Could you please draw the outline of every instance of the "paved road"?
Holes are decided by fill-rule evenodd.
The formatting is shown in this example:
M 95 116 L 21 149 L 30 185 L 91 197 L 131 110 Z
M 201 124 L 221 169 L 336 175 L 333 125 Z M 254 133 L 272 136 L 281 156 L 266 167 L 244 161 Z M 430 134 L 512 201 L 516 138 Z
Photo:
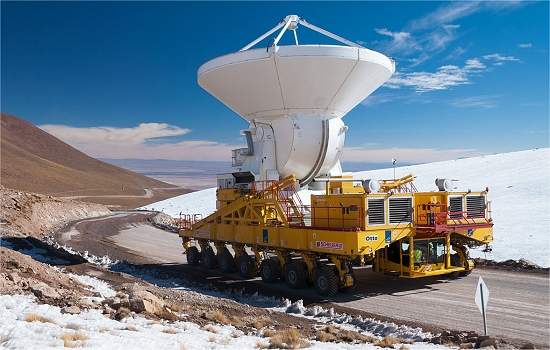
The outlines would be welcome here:
M 154 194 L 152 189 L 144 189 L 144 194 L 142 195 L 90 195 L 68 196 L 60 196 L 60 197 L 68 199 L 72 199 L 93 198 L 152 198 Z
M 479 275 L 483 277 L 490 290 L 490 299 L 488 307 L 488 325 L 490 334 L 510 338 L 528 340 L 535 343 L 550 346 L 550 321 L 549 294 L 550 286 L 548 276 L 540 274 L 511 272 L 487 269 L 476 269 L 470 276 L 456 280 L 436 279 L 421 279 L 409 280 L 372 273 L 369 269 L 363 268 L 356 271 L 359 286 L 353 294 L 341 294 L 332 302 L 339 305 L 383 316 L 407 321 L 431 324 L 440 327 L 462 330 L 472 330 L 482 333 L 482 320 L 474 301 L 475 288 Z M 124 229 L 108 239 L 114 243 L 139 255 L 164 263 L 183 263 L 185 259 L 181 252 L 181 242 L 176 234 L 163 231 L 147 225 L 138 224 Z M 284 284 L 269 285 L 274 292 L 292 295 L 296 295 L 296 291 L 288 290 Z M 306 298 L 312 298 L 315 294 L 310 289 L 299 292 Z M 100 221 L 91 221 L 87 226 L 98 224 Z
M 422 280 L 404 280 L 375 274 L 364 270 L 358 274 L 360 287 L 353 297 L 339 298 L 338 303 L 345 306 L 409 321 L 426 322 L 447 328 L 455 329 L 474 330 L 483 335 L 482 318 L 474 302 L 474 296 L 478 277 L 482 276 L 490 291 L 490 298 L 487 311 L 489 333 L 494 335 L 529 340 L 538 344 L 549 344 L 550 332 L 549 281 L 547 276 L 529 273 L 522 273 L 485 269 L 476 269 L 470 276 L 456 280 L 442 280 L 432 279 L 428 281 Z

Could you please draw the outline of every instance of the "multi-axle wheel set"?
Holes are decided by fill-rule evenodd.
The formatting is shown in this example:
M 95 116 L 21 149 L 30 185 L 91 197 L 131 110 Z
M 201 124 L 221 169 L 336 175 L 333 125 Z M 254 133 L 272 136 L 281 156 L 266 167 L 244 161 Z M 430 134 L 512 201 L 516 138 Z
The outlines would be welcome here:
M 206 240 L 197 240 L 195 245 L 191 245 L 191 241 L 187 242 L 186 254 L 188 264 L 194 266 L 201 266 L 210 270 L 218 269 L 223 273 L 237 273 L 244 279 L 259 277 L 266 283 L 274 283 L 283 280 L 290 288 L 297 289 L 307 288 L 311 286 L 316 289 L 317 293 L 323 296 L 335 296 L 339 290 L 347 290 L 355 286 L 355 278 L 353 274 L 351 261 L 339 256 L 314 254 L 283 249 L 274 250 L 257 247 L 250 248 L 253 254 L 249 254 L 243 244 L 229 244 L 235 253 L 233 255 L 225 242 L 210 242 Z

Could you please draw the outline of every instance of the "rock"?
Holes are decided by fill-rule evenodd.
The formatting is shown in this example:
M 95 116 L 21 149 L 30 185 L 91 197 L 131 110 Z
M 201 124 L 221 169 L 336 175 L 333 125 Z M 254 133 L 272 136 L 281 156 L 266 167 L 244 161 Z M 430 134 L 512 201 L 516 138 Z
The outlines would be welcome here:
M 469 343 L 464 343 L 460 344 L 460 349 L 471 349 L 475 348 L 475 343 L 471 343 L 467 342 Z
M 40 281 L 36 281 L 34 284 L 29 287 L 32 293 L 38 298 L 44 298 L 55 299 L 60 297 L 59 293 L 53 288 Z
M 130 310 L 138 313 L 143 312 L 147 312 L 156 315 L 160 315 L 165 313 L 165 303 L 160 299 L 153 294 L 147 291 L 143 290 L 138 290 L 131 292 L 129 300 L 129 306 Z
M 498 344 L 495 338 L 488 338 L 486 339 L 480 340 L 479 346 L 480 348 L 491 347 L 498 348 Z
M 103 309 L 103 314 L 112 314 L 116 311 L 114 309 L 107 305 L 105 305 Z
M 535 345 L 532 343 L 528 342 L 521 345 L 520 349 L 536 349 Z
M 105 305 L 107 305 L 116 310 L 117 309 L 121 307 L 121 301 L 119 297 L 115 296 L 116 297 L 106 298 L 103 303 Z
M 18 284 L 21 280 L 20 276 L 16 273 L 15 273 L 8 274 L 7 278 L 16 284 Z
M 95 308 L 96 304 L 95 306 L 94 302 L 89 299 L 85 298 L 84 298 L 80 300 L 80 305 L 84 308 Z
M 126 308 L 122 307 L 118 309 L 114 316 L 115 320 L 121 321 L 123 319 L 129 316 L 130 314 L 130 310 Z
M 81 311 L 79 307 L 75 305 L 71 305 L 73 306 L 68 306 L 61 309 L 62 314 L 63 313 L 72 314 L 79 314 Z
M 11 260 L 4 263 L 6 269 L 18 269 L 19 267 L 19 263 L 17 261 Z

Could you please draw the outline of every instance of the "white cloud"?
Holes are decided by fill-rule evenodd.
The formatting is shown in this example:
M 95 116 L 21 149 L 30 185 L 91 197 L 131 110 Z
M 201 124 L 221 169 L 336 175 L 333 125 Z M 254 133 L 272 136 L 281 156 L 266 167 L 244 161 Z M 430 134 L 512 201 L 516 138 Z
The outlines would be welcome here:
M 414 38 L 407 32 L 393 32 L 385 28 L 374 28 L 375 32 L 381 35 L 386 36 L 391 38 L 390 42 L 386 43 L 386 51 L 391 54 L 396 53 L 406 53 L 420 49 Z
M 161 138 L 186 135 L 192 130 L 163 123 L 142 123 L 135 127 L 126 128 L 108 127 L 75 127 L 63 125 L 43 125 L 39 127 L 74 147 L 94 157 L 119 159 L 126 158 L 152 159 L 187 160 L 228 160 L 231 154 L 231 150 L 241 146 L 205 140 L 191 140 L 175 142 L 169 142 Z
M 42 125 L 40 128 L 59 137 L 61 136 L 64 141 L 76 143 L 81 142 L 121 143 L 138 144 L 150 140 L 165 137 L 181 136 L 190 132 L 192 130 L 174 126 L 164 123 L 142 123 L 137 126 L 129 128 L 105 127 L 85 127 L 81 128 L 62 125 Z
M 393 55 L 401 55 L 407 57 L 417 56 L 409 59 L 413 66 L 420 64 L 446 49 L 458 36 L 459 25 L 454 23 L 462 18 L 466 17 L 483 10 L 495 12 L 514 8 L 524 3 L 517 1 L 488 1 L 484 2 L 480 1 L 463 1 L 459 2 L 450 2 L 439 7 L 435 10 L 421 17 L 411 21 L 402 29 L 398 31 L 391 31 L 385 28 L 379 28 L 375 29 L 376 33 L 392 38 L 388 40 L 376 42 L 381 50 Z M 459 51 L 454 53 L 456 56 Z
M 415 31 L 436 27 L 455 21 L 461 18 L 472 14 L 480 10 L 482 5 L 480 2 L 472 1 L 465 1 L 461 2 L 454 2 L 440 7 L 434 11 L 422 17 L 411 22 L 408 27 Z
M 492 54 L 485 55 L 482 57 L 486 60 L 491 61 L 496 65 L 501 65 L 506 62 L 521 62 L 521 60 L 513 56 L 505 56 L 498 53 L 494 53 Z
M 447 56 L 445 59 L 447 61 L 456 59 L 463 55 L 463 54 L 468 50 L 461 46 L 458 46 L 452 50 Z
M 493 108 L 497 106 L 497 101 L 499 96 L 493 95 L 486 95 L 484 96 L 475 96 L 462 98 L 458 98 L 451 101 L 451 105 L 455 107 L 462 108 L 478 108 L 486 109 Z
M 418 71 L 420 72 L 396 72 L 393 76 L 384 86 L 390 88 L 394 88 L 409 87 L 420 93 L 439 90 L 446 90 L 456 86 L 470 84 L 472 76 L 483 72 L 487 70 L 487 65 L 478 58 L 471 58 L 466 60 L 462 67 L 455 65 L 447 65 L 441 66 L 434 72 Z M 520 60 L 512 56 L 504 56 L 496 53 L 483 56 L 483 59 L 490 62 L 494 65 L 502 65 L 506 62 L 520 62 Z
M 475 58 L 470 59 L 466 60 L 465 65 L 465 69 L 470 70 L 481 70 L 486 68 L 486 65 L 482 63 L 479 59 Z
M 405 73 L 397 72 L 384 86 L 391 88 L 410 87 L 421 93 L 424 92 L 440 90 L 446 90 L 452 87 L 471 83 L 469 79 L 471 74 L 478 73 L 482 71 L 486 68 L 484 64 L 480 62 L 478 58 L 473 58 L 466 61 L 463 67 L 452 65 L 447 65 L 439 67 L 435 72 L 417 72 Z
M 426 35 L 424 39 L 425 43 L 424 47 L 430 51 L 437 51 L 444 48 L 455 39 L 457 35 L 457 30 L 461 27 L 458 25 L 443 25 L 437 29 L 432 31 Z
M 533 46 L 532 43 L 521 43 L 517 45 L 519 46 L 517 47 L 522 48 L 531 48 Z
M 405 163 L 424 163 L 468 157 L 481 155 L 482 153 L 474 149 L 447 149 L 425 148 L 381 148 L 349 147 L 345 147 L 343 154 L 343 161 L 350 162 L 368 162 L 379 163 L 388 162 L 393 158 Z
M 426 15 L 411 22 L 407 27 L 409 30 L 414 31 L 437 27 L 454 22 L 460 19 L 474 14 L 480 11 L 485 10 L 494 12 L 511 9 L 519 6 L 524 3 L 521 1 L 456 1 L 441 6 L 434 11 Z
M 409 56 L 416 55 L 418 56 L 410 60 L 415 66 L 430 58 L 433 53 L 441 51 L 451 42 L 455 39 L 459 25 L 444 25 L 426 33 L 423 33 L 415 37 L 409 32 L 403 31 L 391 31 L 386 28 L 376 28 L 375 32 L 379 34 L 390 38 L 390 40 L 383 41 L 379 43 L 383 51 L 393 55 L 400 55 Z

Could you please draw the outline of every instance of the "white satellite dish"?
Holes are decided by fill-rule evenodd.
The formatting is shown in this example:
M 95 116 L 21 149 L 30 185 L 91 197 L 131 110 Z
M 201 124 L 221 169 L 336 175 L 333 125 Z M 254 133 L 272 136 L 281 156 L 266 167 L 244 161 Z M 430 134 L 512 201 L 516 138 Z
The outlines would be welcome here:
M 395 63 L 383 54 L 370 50 L 309 23 L 295 15 L 290 15 L 276 26 L 237 52 L 215 58 L 203 64 L 198 71 L 198 84 L 250 123 L 248 149 L 234 152 L 234 171 L 250 171 L 255 174 L 257 180 L 274 179 L 293 174 L 303 183 L 308 183 L 317 175 L 341 175 L 340 162 L 346 128 L 340 119 L 391 77 L 395 70 Z M 347 46 L 327 45 L 299 45 L 296 33 L 297 25 L 302 25 L 338 41 Z M 294 32 L 295 45 L 278 46 L 280 39 L 288 29 Z M 281 29 L 269 48 L 252 49 L 256 44 Z

